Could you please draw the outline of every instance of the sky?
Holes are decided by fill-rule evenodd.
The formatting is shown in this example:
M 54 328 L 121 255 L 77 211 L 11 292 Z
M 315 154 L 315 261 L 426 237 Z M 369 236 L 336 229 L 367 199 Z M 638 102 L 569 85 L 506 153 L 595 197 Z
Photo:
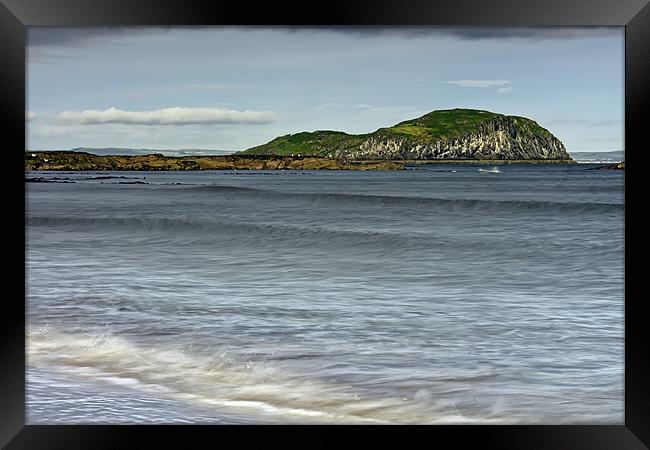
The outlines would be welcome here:
M 465 27 L 207 27 L 173 27 L 89 28 L 29 27 L 27 51 L 27 150 L 118 147 L 163 150 L 192 149 L 238 151 L 270 141 L 277 136 L 304 131 L 337 130 L 352 133 L 366 133 L 440 109 L 471 108 L 531 118 L 561 139 L 569 152 L 624 150 L 624 27 L 485 28 Z

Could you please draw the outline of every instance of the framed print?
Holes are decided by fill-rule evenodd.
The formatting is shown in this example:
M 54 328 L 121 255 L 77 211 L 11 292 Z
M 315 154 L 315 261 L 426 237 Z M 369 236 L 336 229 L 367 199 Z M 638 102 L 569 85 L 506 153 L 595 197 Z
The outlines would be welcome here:
M 131 447 L 158 441 L 174 447 L 193 439 L 231 438 L 245 446 L 260 442 L 329 442 L 406 435 L 500 448 L 643 448 L 648 445 L 648 343 L 634 254 L 639 253 L 631 206 L 643 161 L 642 132 L 647 95 L 650 8 L 644 0 L 592 5 L 585 1 L 540 3 L 376 2 L 329 2 L 315 15 L 279 5 L 252 7 L 201 2 L 58 2 L 1 0 L 3 120 L 11 143 L 7 148 L 10 221 L 17 230 L 8 267 L 12 292 L 5 302 L 2 444 L 10 448 Z

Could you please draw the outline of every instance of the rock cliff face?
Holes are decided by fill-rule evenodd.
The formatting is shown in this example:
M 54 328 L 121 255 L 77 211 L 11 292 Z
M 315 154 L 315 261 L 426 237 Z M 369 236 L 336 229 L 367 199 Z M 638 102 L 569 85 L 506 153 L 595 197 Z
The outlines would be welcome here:
M 537 135 L 518 126 L 517 119 L 505 116 L 499 116 L 480 126 L 473 132 L 466 133 L 456 137 L 428 142 L 415 142 L 407 137 L 393 136 L 389 134 L 382 136 L 372 136 L 361 143 L 358 150 L 349 151 L 343 156 L 361 159 L 410 159 L 414 160 L 427 159 L 480 159 L 499 160 L 503 159 L 520 160 L 532 159 L 536 160 L 549 159 L 567 160 L 571 159 L 561 141 L 549 133 L 545 135 Z
M 364 135 L 350 135 L 340 132 L 322 131 L 283 136 L 261 146 L 242 152 L 253 154 L 284 154 L 290 153 L 315 154 L 338 158 L 360 160 L 434 160 L 438 159 L 447 160 L 465 159 L 480 160 L 572 160 L 561 141 L 535 122 L 527 118 L 497 114 L 485 111 L 456 109 L 452 110 L 435 111 L 424 116 Z

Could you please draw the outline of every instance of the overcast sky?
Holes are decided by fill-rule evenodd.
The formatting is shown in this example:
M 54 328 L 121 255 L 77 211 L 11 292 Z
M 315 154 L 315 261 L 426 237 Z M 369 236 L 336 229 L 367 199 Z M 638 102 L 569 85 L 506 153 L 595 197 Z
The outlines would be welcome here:
M 439 109 L 474 108 L 532 118 L 562 140 L 569 152 L 623 150 L 624 88 L 624 28 L 550 28 L 524 29 L 369 27 L 302 28 L 218 27 L 140 28 L 28 28 L 27 149 L 67 149 L 79 147 L 118 147 L 160 149 L 191 149 L 240 150 L 264 143 L 283 134 L 326 129 L 362 134 Z

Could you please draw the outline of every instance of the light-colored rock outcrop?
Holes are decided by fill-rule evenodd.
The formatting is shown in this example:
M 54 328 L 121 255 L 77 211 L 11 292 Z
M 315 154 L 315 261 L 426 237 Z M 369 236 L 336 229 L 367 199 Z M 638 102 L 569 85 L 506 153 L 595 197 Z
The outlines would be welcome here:
M 535 133 L 526 128 L 518 126 L 518 119 L 508 116 L 499 116 L 480 126 L 477 130 L 454 138 L 434 140 L 430 142 L 423 142 L 389 133 L 372 135 L 362 142 L 357 150 L 347 150 L 336 156 L 354 159 L 385 159 L 394 160 L 405 159 L 409 160 L 438 159 L 451 160 L 455 159 L 526 160 L 543 160 L 547 159 L 572 160 L 562 142 L 550 133 Z

